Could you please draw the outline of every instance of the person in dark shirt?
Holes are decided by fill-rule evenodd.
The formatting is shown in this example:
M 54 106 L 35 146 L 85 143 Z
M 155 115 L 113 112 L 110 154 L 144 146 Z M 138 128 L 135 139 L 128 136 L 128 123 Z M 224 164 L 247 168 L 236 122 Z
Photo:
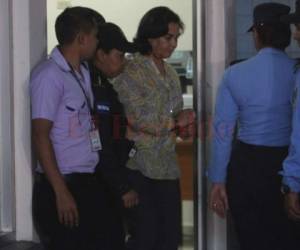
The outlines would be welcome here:
M 102 147 L 100 151 L 100 160 L 96 170 L 97 176 L 102 187 L 106 189 L 108 207 L 109 211 L 100 211 L 106 213 L 109 226 L 107 230 L 108 236 L 108 249 L 113 250 L 124 249 L 125 235 L 122 219 L 122 209 L 130 208 L 138 204 L 138 194 L 131 188 L 127 178 L 126 163 L 130 154 L 134 153 L 133 142 L 126 139 L 126 132 L 127 120 L 125 115 L 123 106 L 120 102 L 117 93 L 114 89 L 109 79 L 112 79 L 120 74 L 124 68 L 125 60 L 124 52 L 134 52 L 134 48 L 133 44 L 129 43 L 122 31 L 118 26 L 112 23 L 106 23 L 99 26 L 98 46 L 94 58 L 90 63 L 90 67 L 92 86 L 94 97 L 94 108 L 101 139 Z

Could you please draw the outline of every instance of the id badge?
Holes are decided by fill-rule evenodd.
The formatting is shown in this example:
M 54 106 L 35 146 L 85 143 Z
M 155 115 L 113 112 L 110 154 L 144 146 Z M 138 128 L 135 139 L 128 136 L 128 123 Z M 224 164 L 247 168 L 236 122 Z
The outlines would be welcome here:
M 100 139 L 99 131 L 96 129 L 92 129 L 89 133 L 92 149 L 92 151 L 96 152 L 97 151 L 101 150 L 102 148 L 101 140 Z
M 130 159 L 131 158 L 134 157 L 135 153 L 136 155 L 137 150 L 133 147 L 130 151 L 128 155 Z

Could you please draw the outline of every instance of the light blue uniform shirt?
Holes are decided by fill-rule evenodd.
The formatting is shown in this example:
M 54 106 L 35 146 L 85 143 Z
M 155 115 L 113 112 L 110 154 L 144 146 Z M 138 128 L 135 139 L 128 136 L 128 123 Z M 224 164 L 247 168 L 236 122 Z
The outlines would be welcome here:
M 283 164 L 283 172 L 282 170 L 283 180 L 284 184 L 288 185 L 292 191 L 296 192 L 300 192 L 300 103 L 299 96 L 297 96 L 297 100 L 293 116 L 293 128 L 291 137 L 291 141 L 289 149 L 289 154 L 287 158 L 285 160 Z M 300 73 L 298 70 L 296 77 L 297 86 L 296 87 L 297 95 L 299 95 L 300 79 Z
M 237 138 L 244 143 L 255 145 L 272 146 L 288 146 L 291 131 L 292 111 L 292 96 L 294 89 L 295 82 L 294 69 L 295 61 L 291 59 L 282 51 L 270 48 L 265 48 L 260 50 L 258 54 L 248 60 L 230 67 L 226 70 L 219 88 L 216 101 L 215 114 L 213 125 L 212 158 L 208 173 L 210 180 L 214 183 L 222 183 L 226 182 L 227 167 L 230 159 L 234 128 L 238 123 L 238 131 Z

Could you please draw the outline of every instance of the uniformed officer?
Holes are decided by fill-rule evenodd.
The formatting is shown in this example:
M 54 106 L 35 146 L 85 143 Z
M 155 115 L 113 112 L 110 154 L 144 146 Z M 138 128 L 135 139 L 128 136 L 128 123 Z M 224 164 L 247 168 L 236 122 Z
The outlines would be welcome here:
M 125 237 L 123 228 L 122 217 L 122 208 L 130 208 L 138 204 L 138 194 L 131 188 L 127 178 L 127 174 L 125 165 L 130 153 L 134 153 L 133 143 L 125 138 L 127 122 L 125 115 L 123 106 L 120 102 L 117 94 L 109 80 L 117 76 L 122 72 L 125 63 L 124 52 L 134 52 L 134 48 L 133 44 L 128 42 L 121 29 L 116 25 L 112 23 L 106 23 L 99 27 L 98 47 L 94 59 L 90 63 L 96 114 L 98 119 L 98 125 L 101 137 L 102 149 L 100 152 L 100 162 L 97 168 L 97 173 L 101 183 L 105 182 L 104 187 L 106 190 L 109 202 L 109 211 L 100 211 L 106 213 L 108 222 L 110 225 L 107 230 L 109 241 L 108 249 L 113 250 L 123 250 Z
M 232 66 L 226 70 L 219 88 L 216 102 L 213 126 L 213 152 L 209 175 L 212 185 L 210 196 L 210 208 L 221 217 L 226 217 L 226 210 L 230 208 L 236 229 L 239 242 L 242 250 L 276 250 L 293 249 L 289 224 L 284 212 L 281 191 L 280 193 L 281 179 L 278 173 L 287 154 L 291 130 L 292 108 L 291 99 L 294 87 L 294 67 L 295 61 L 290 59 L 284 52 L 285 48 L 290 44 L 291 31 L 289 25 L 281 22 L 279 17 L 289 13 L 290 9 L 287 5 L 275 3 L 266 3 L 255 6 L 253 15 L 254 23 L 248 31 L 252 31 L 258 53 L 250 59 Z M 232 148 L 233 134 L 237 125 L 237 140 Z
M 289 150 L 289 154 L 283 163 L 283 187 L 282 189 L 285 194 L 285 203 L 288 214 L 291 218 L 299 221 L 300 217 L 300 202 L 299 198 L 300 188 L 300 112 L 299 91 L 300 77 L 299 64 L 299 60 L 295 66 L 296 78 L 296 87 L 295 96 L 297 97 L 295 100 L 295 107 L 293 119 L 293 129 L 291 137 L 291 142 Z M 294 13 L 287 15 L 282 17 L 282 21 L 294 24 L 295 28 L 293 36 L 300 46 L 300 1 L 298 0 L 296 2 L 296 9 Z M 300 239 L 300 226 L 298 223 L 298 236 Z

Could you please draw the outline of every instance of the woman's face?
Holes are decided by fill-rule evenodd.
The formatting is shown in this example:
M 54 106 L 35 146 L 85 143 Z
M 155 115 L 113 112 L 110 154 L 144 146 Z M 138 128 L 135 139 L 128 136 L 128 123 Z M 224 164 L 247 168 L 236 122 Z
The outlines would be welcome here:
M 116 49 L 113 49 L 107 53 L 101 50 L 97 50 L 96 55 L 95 62 L 95 66 L 101 71 L 105 74 L 105 76 L 109 78 L 113 78 L 117 76 L 123 71 L 125 62 L 124 53 Z
M 151 55 L 158 59 L 164 59 L 170 57 L 173 52 L 177 46 L 177 40 L 181 33 L 180 32 L 181 29 L 177 23 L 169 23 L 168 28 L 168 33 L 165 35 L 157 38 L 153 38 L 149 39 L 149 42 L 152 48 Z

